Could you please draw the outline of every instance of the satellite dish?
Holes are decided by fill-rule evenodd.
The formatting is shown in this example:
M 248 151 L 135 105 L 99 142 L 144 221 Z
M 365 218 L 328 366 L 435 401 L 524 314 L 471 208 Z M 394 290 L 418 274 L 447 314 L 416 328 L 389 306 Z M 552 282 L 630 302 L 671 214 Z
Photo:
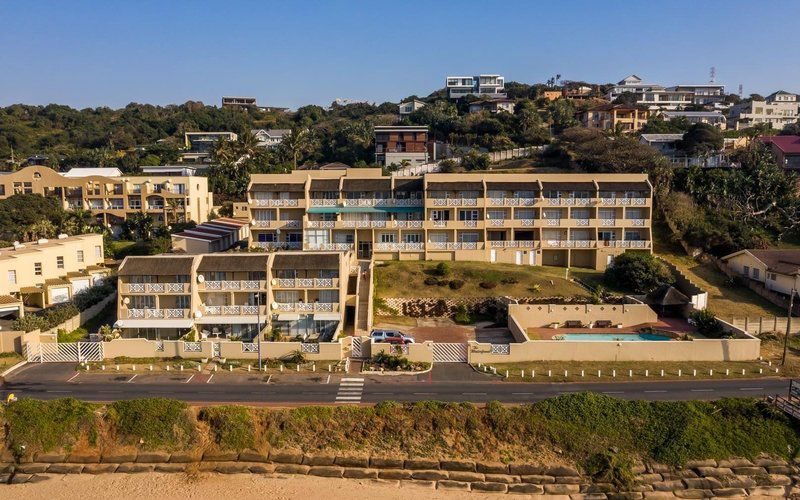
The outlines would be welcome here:
M 271 307 L 273 310 L 278 308 L 278 304 L 275 302 L 274 301 L 271 305 Z
M 203 283 L 205 280 L 204 275 L 200 274 L 197 278 L 198 283 Z

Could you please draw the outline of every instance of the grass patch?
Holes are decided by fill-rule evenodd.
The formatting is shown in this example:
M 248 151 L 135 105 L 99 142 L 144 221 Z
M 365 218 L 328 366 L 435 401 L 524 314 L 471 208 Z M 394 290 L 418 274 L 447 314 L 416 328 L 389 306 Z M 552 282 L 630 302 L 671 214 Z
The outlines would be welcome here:
M 562 297 L 589 296 L 588 292 L 577 284 L 565 278 L 565 268 L 541 266 L 518 266 L 509 264 L 474 262 L 447 262 L 447 276 L 442 276 L 435 263 L 415 261 L 390 261 L 375 267 L 376 287 L 376 296 L 380 298 L 397 297 L 423 297 L 446 298 L 477 297 L 494 297 L 500 295 L 521 296 Z M 581 270 L 582 276 L 602 275 L 599 271 Z M 461 286 L 450 287 L 453 282 L 457 283 Z
M 114 433 L 119 440 L 131 444 L 139 444 L 146 449 L 185 449 L 192 441 L 196 430 L 185 402 L 160 398 L 118 401 L 108 406 L 108 418 Z
M 59 329 L 57 332 L 57 339 L 59 343 L 72 343 L 77 342 L 82 340 L 88 336 L 88 332 L 84 327 L 80 327 L 70 332 L 65 331 L 67 330 Z
M 58 449 L 71 450 L 81 435 L 88 435 L 90 444 L 96 442 L 97 432 L 93 405 L 72 398 L 44 401 L 24 398 L 6 407 L 3 413 L 7 430 L 6 440 L 9 447 L 16 456 L 20 456 L 24 453 L 45 452 Z
M 15 352 L 4 352 L 0 354 L 0 372 L 4 371 L 14 365 L 20 362 L 24 359 L 22 356 Z
M 215 443 L 222 449 L 240 451 L 255 448 L 254 421 L 250 410 L 241 406 L 218 406 L 201 409 L 198 416 L 199 420 L 207 423 Z

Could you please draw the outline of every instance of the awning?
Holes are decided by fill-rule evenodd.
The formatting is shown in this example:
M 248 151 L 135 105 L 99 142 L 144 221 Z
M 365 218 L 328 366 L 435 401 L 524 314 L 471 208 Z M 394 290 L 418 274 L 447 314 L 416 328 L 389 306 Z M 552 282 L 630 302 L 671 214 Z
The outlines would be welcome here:
M 319 213 L 323 214 L 328 213 L 399 213 L 422 212 L 424 207 L 312 207 L 306 210 L 309 213 Z
M 201 324 L 205 325 L 210 324 L 258 324 L 258 317 L 251 315 L 233 315 L 231 316 L 218 316 L 204 317 L 194 320 L 195 324 Z M 261 323 L 266 325 L 267 318 L 263 316 Z
M 342 316 L 338 313 L 317 313 L 312 317 L 316 321 L 340 321 Z
M 114 328 L 191 328 L 193 325 L 193 320 L 189 319 L 168 320 L 158 319 L 127 319 L 123 320 L 117 320 L 114 324 Z
M 300 316 L 299 314 L 291 313 L 285 313 L 277 315 L 277 319 L 279 321 L 295 321 L 299 320 Z

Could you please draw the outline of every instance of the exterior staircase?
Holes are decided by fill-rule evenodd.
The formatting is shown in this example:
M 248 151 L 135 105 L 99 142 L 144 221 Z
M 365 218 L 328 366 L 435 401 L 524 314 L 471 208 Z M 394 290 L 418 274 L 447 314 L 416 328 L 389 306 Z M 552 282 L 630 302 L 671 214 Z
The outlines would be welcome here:
M 368 335 L 371 327 L 370 308 L 370 303 L 372 292 L 372 279 L 369 261 L 359 261 L 360 270 L 358 279 L 357 306 L 357 315 L 355 323 L 355 335 Z

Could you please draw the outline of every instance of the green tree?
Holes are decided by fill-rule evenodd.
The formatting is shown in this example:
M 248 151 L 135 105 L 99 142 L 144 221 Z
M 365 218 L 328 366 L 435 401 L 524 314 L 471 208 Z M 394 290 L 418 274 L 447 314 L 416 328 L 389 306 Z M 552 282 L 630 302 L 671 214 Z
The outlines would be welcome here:
M 305 128 L 293 128 L 290 133 L 285 135 L 280 145 L 280 149 L 286 152 L 291 159 L 293 169 L 297 168 L 298 159 L 302 158 L 306 154 L 313 150 L 314 144 L 314 139 L 309 129 Z
M 667 265 L 648 252 L 627 252 L 615 257 L 613 264 L 604 271 L 604 281 L 610 286 L 627 290 L 636 293 L 648 293 L 662 285 L 674 283 L 675 279 Z
M 721 150 L 724 143 L 723 133 L 718 128 L 706 123 L 699 123 L 692 126 L 684 135 L 682 140 L 678 143 L 678 147 L 691 156 L 707 156 Z
M 53 197 L 45 197 L 34 194 L 16 194 L 0 201 L 0 234 L 4 240 L 22 240 L 31 239 L 31 234 L 51 234 L 55 228 L 61 225 L 66 216 L 66 213 L 58 200 Z M 49 222 L 49 226 L 41 225 L 41 221 Z

